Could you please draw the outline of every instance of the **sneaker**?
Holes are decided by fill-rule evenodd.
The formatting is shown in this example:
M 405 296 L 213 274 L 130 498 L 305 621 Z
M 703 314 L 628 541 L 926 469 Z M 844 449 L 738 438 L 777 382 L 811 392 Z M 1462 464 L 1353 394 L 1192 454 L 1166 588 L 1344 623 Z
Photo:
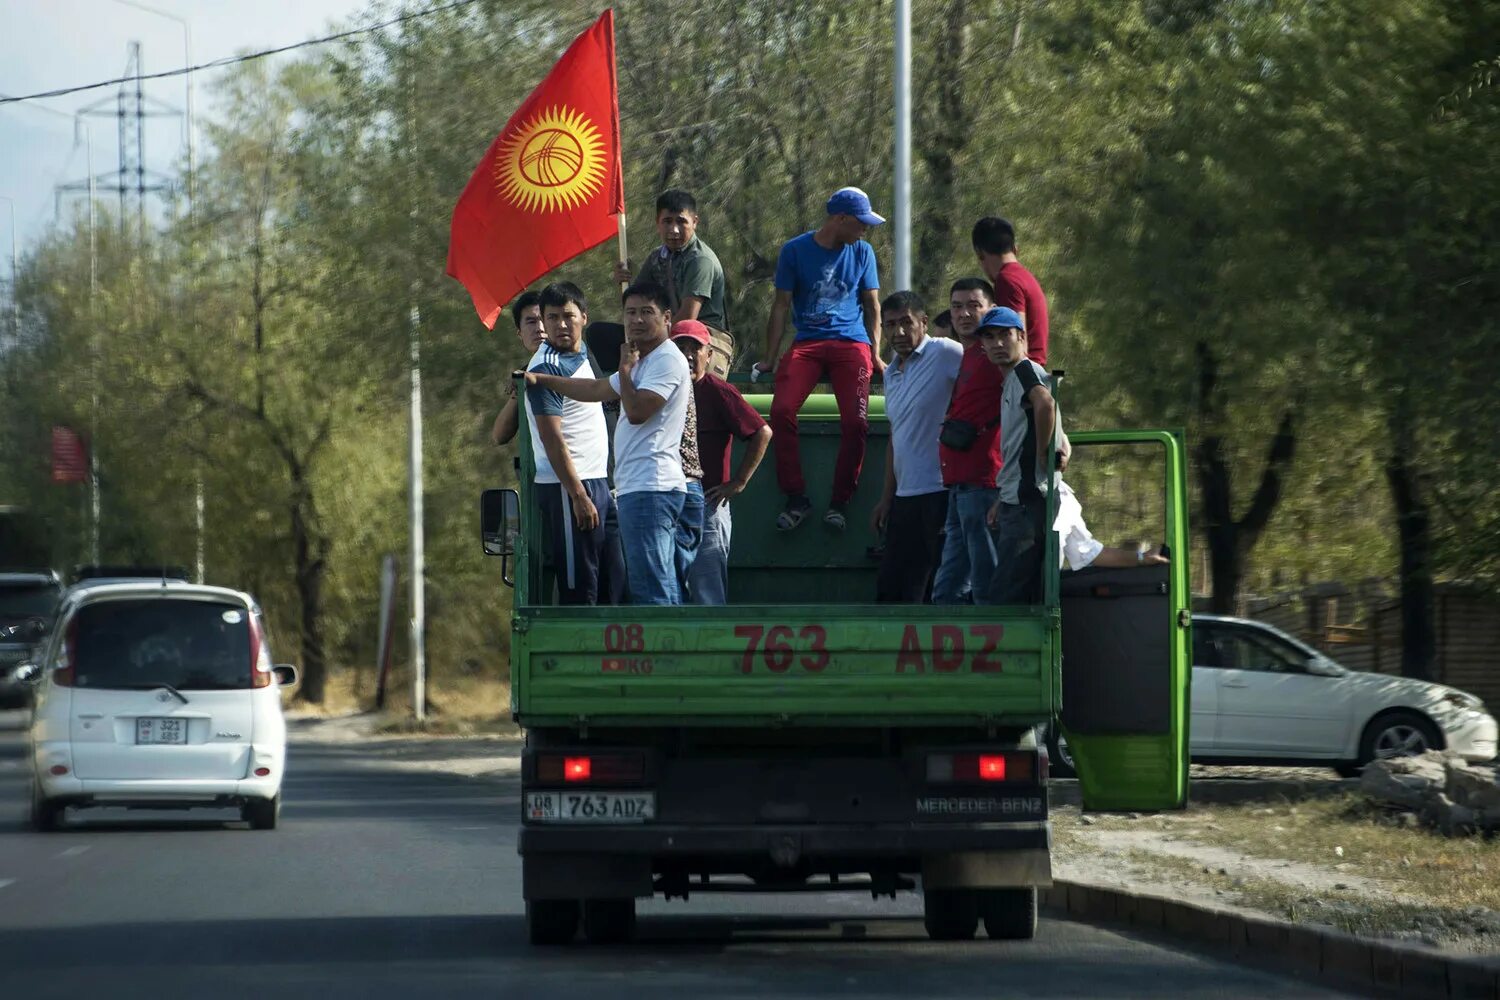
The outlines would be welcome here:
M 825 514 L 824 519 L 825 525 L 834 530 L 843 531 L 846 526 L 846 517 L 842 509 L 837 506 L 831 506 Z
M 778 515 L 776 522 L 776 529 L 782 531 L 789 531 L 797 527 L 804 519 L 810 511 L 811 503 L 805 496 L 792 496 L 788 498 L 786 507 L 782 513 Z

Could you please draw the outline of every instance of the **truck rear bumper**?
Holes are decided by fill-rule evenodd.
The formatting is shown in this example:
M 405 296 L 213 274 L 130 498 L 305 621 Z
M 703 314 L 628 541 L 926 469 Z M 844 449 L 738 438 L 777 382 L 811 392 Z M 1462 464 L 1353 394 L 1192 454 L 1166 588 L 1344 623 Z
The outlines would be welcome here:
M 607 853 L 613 855 L 641 855 L 664 859 L 709 857 L 726 855 L 783 858 L 845 858 L 892 859 L 964 851 L 1051 849 L 1051 828 L 1048 822 L 1013 824 L 924 824 L 901 827 L 778 825 L 725 827 L 653 825 L 627 826 L 558 826 L 522 825 L 517 845 L 522 856 L 533 854 Z

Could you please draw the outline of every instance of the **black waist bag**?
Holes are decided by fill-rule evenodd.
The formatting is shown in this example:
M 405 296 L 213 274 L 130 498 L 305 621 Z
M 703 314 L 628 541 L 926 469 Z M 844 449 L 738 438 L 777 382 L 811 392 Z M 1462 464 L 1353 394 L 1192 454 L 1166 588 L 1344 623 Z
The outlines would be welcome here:
M 987 431 L 999 423 L 998 418 L 985 424 L 981 427 L 969 421 L 953 418 L 943 421 L 939 440 L 942 445 L 958 451 L 967 451 L 974 445 L 982 431 Z

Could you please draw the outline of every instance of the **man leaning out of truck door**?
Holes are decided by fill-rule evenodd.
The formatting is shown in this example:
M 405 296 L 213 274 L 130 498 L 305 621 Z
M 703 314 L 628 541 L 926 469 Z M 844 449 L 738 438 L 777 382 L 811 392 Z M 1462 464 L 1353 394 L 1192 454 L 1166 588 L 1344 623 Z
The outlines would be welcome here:
M 938 454 L 941 427 L 965 351 L 957 341 L 928 335 L 928 319 L 922 299 L 914 292 L 899 291 L 883 300 L 880 313 L 884 337 L 895 353 L 884 374 L 886 413 L 890 425 L 883 493 L 872 514 L 871 527 L 877 537 L 884 530 L 886 543 L 877 578 L 877 602 L 922 603 L 926 598 L 928 584 L 942 557 L 942 534 L 949 506 Z
M 686 602 L 698 605 L 724 605 L 728 599 L 728 562 L 732 527 L 730 501 L 745 489 L 765 455 L 773 434 L 768 424 L 731 384 L 711 373 L 711 331 L 701 322 L 690 319 L 676 321 L 671 331 L 674 344 L 681 350 L 691 369 L 697 414 L 697 443 L 703 471 L 702 483 L 708 508 L 701 545 L 689 572 Z M 734 474 L 730 475 L 732 440 L 736 438 L 745 443 L 744 453 Z
M 607 477 L 608 439 L 602 407 L 536 383 L 539 376 L 562 385 L 585 384 L 595 377 L 582 339 L 587 320 L 587 303 L 581 291 L 568 281 L 547 285 L 537 299 L 546 339 L 527 365 L 525 404 L 535 466 L 535 483 L 548 556 L 556 572 L 561 605 L 593 605 L 599 603 L 601 572 L 618 581 L 623 577 L 614 502 Z
M 529 373 L 526 380 L 578 400 L 594 402 L 620 399 L 623 421 L 617 426 L 615 440 L 615 484 L 629 595 L 634 604 L 671 605 L 682 603 L 676 568 L 676 542 L 686 498 L 686 479 L 682 466 L 681 445 L 692 382 L 687 360 L 667 343 L 671 316 L 666 289 L 652 283 L 636 283 L 623 292 L 625 341 L 622 345 L 618 372 L 609 378 L 586 381 Z

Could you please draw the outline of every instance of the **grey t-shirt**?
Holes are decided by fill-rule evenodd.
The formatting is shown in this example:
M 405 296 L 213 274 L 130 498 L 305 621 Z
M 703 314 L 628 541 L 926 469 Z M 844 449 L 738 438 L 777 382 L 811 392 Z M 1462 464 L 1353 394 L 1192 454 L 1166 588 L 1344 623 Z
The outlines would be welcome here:
M 1026 358 L 1008 374 L 1002 388 L 1001 409 L 1001 441 L 1002 465 L 997 480 L 1001 501 L 1008 504 L 1018 504 L 1041 495 L 1045 487 L 1046 467 L 1038 465 L 1035 423 L 1031 408 L 1026 402 L 1027 394 L 1036 386 L 1051 387 L 1045 368 Z

